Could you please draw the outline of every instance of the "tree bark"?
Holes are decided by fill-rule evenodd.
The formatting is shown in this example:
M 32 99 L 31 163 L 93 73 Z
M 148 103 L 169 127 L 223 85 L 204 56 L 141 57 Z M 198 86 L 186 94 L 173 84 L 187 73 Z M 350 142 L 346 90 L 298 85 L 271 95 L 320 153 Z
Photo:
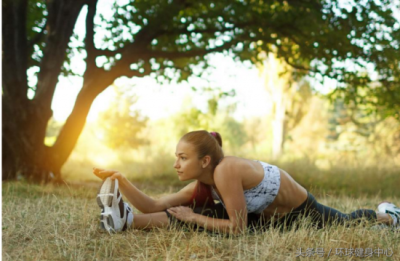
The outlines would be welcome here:
M 32 100 L 27 99 L 27 53 L 19 51 L 27 49 L 26 23 L 27 1 L 6 1 L 3 7 L 3 13 L 8 14 L 3 19 L 3 37 L 14 41 L 6 41 L 3 46 L 3 73 L 4 77 L 3 106 L 3 179 L 15 179 L 19 174 L 35 181 L 47 181 L 52 172 L 57 180 L 61 180 L 60 169 L 71 153 L 85 124 L 88 113 L 95 97 L 110 85 L 121 75 L 134 76 L 144 76 L 150 72 L 141 73 L 130 70 L 129 64 L 138 60 L 138 56 L 131 52 L 139 49 L 134 46 L 125 51 L 131 53 L 110 71 L 98 68 L 94 62 L 99 50 L 95 49 L 93 41 L 93 20 L 95 15 L 97 0 L 68 0 L 48 1 L 48 7 L 47 34 L 45 40 L 46 46 L 43 53 L 35 96 Z M 80 11 L 84 4 L 88 5 L 86 45 L 88 55 L 86 60 L 87 68 L 85 73 L 83 86 L 76 100 L 74 108 L 62 129 L 53 147 L 45 147 L 44 141 L 48 120 L 52 117 L 51 103 L 62 65 L 65 59 L 66 51 L 75 23 Z M 8 63 L 12 66 L 4 66 Z
M 169 10 L 160 10 L 160 15 L 155 16 L 135 36 L 135 41 L 113 52 L 105 50 L 111 56 L 117 53 L 122 53 L 122 58 L 108 71 L 96 67 L 96 57 L 103 55 L 104 50 L 97 50 L 94 44 L 94 25 L 93 21 L 96 11 L 97 0 L 46 0 L 48 15 L 46 23 L 43 56 L 41 60 L 34 100 L 27 100 L 27 62 L 30 54 L 26 50 L 31 48 L 32 43 L 27 43 L 26 25 L 27 9 L 28 0 L 4 0 L 3 8 L 3 39 L 7 39 L 3 48 L 3 66 L 9 62 L 13 65 L 7 70 L 3 70 L 3 76 L 7 75 L 6 79 L 3 84 L 3 99 L 4 103 L 3 120 L 7 122 L 3 126 L 3 157 L 7 162 L 3 167 L 4 179 L 15 178 L 18 172 L 25 176 L 40 180 L 47 179 L 51 171 L 60 179 L 60 169 L 71 153 L 85 124 L 87 114 L 95 97 L 122 75 L 129 77 L 137 76 L 142 77 L 151 73 L 151 68 L 149 60 L 156 57 L 174 59 L 204 55 L 208 53 L 221 51 L 235 45 L 239 40 L 233 40 L 215 48 L 189 51 L 155 51 L 148 48 L 152 40 L 163 34 L 175 33 L 166 31 L 160 25 L 166 16 L 172 19 L 181 9 L 181 0 Z M 83 88 L 77 98 L 73 111 L 62 129 L 53 147 L 49 148 L 43 144 L 48 121 L 52 117 L 51 103 L 73 29 L 80 11 L 85 3 L 88 7 L 85 44 L 87 54 Z M 130 70 L 130 64 L 145 61 L 141 70 Z
M 61 130 L 54 145 L 48 150 L 48 160 L 49 164 L 48 168 L 54 173 L 57 179 L 61 179 L 61 168 L 70 155 L 77 142 L 86 122 L 86 118 L 89 112 L 91 106 L 94 100 L 101 91 L 99 86 L 103 86 L 103 90 L 110 85 L 111 85 L 114 80 L 110 80 L 106 82 L 94 81 L 89 81 L 89 83 L 84 83 L 83 87 L 78 95 L 73 109 L 70 115 Z
M 5 0 L 2 4 L 2 27 L 3 43 L 2 48 L 3 52 L 2 63 L 2 76 L 3 80 L 2 87 L 3 91 L 2 96 L 2 171 L 2 179 L 16 179 L 18 170 L 17 165 L 20 165 L 26 156 L 26 152 L 23 145 L 27 142 L 24 129 L 28 116 L 25 110 L 29 102 L 26 95 L 28 89 L 26 72 L 27 66 L 27 56 L 26 47 L 27 43 L 26 34 L 26 24 L 27 0 L 19 1 Z
M 3 53 L 2 66 L 3 81 L 2 110 L 3 123 L 2 127 L 3 155 L 2 179 L 15 179 L 20 175 L 36 181 L 47 180 L 51 171 L 48 167 L 48 160 L 45 156 L 49 149 L 43 144 L 48 121 L 52 115 L 51 102 L 65 56 L 68 43 L 71 36 L 75 23 L 84 1 L 68 0 L 48 1 L 47 4 L 49 12 L 47 24 L 47 33 L 45 41 L 46 45 L 40 65 L 40 72 L 38 76 L 38 82 L 34 99 L 30 101 L 27 97 L 28 86 L 27 82 L 28 46 L 26 25 L 27 9 L 27 0 L 5 0 L 2 5 L 3 17 Z

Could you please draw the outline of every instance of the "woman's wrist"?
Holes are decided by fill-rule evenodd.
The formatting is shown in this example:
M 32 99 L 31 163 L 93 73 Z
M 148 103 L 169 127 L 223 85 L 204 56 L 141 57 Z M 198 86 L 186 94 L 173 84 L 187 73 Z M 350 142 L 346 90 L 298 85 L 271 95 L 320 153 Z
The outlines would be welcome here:
M 128 183 L 128 181 L 126 177 L 123 175 L 121 174 L 117 176 L 117 177 L 119 184 L 120 185 L 124 185 Z
M 198 222 L 198 217 L 201 217 L 202 215 L 192 212 L 189 217 L 189 222 L 193 224 L 197 224 Z

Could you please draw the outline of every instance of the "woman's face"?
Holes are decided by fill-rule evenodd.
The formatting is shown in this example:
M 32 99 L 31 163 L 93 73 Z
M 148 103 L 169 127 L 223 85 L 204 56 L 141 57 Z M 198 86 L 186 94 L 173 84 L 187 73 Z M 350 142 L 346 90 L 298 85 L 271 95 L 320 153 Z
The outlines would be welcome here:
M 184 141 L 180 141 L 177 145 L 175 154 L 176 160 L 174 164 L 174 168 L 176 169 L 178 176 L 181 181 L 187 180 L 196 179 L 201 175 L 202 171 L 202 161 L 198 159 L 198 156 L 193 145 Z

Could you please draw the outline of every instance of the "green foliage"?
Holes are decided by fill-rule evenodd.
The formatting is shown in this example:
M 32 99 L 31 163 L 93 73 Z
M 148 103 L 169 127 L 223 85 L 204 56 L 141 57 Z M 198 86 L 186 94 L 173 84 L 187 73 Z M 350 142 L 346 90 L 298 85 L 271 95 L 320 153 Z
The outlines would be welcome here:
M 224 144 L 224 147 L 228 147 L 232 153 L 234 153 L 238 151 L 248 140 L 248 136 L 244 129 L 244 125 L 233 118 L 227 115 L 226 115 L 221 123 L 220 128 L 217 129 L 218 131 L 221 135 L 223 139 Z
M 42 58 L 45 46 L 44 36 L 47 32 L 45 27 L 47 22 L 48 12 L 47 8 L 47 4 L 45 0 L 39 0 L 35 1 L 28 1 L 27 24 L 27 35 L 28 45 L 30 56 L 28 59 L 28 68 L 34 66 L 39 66 Z
M 130 0 L 123 3 L 117 1 L 113 2 L 112 8 L 108 7 L 104 10 L 98 8 L 95 23 L 95 37 L 96 57 L 106 58 L 106 63 L 96 65 L 108 71 L 118 67 L 116 77 L 130 74 L 130 70 L 141 75 L 151 75 L 161 82 L 173 80 L 186 80 L 191 75 L 201 75 L 204 68 L 208 68 L 207 53 L 222 52 L 233 55 L 237 60 L 257 62 L 259 52 L 274 53 L 295 68 L 299 69 L 296 73 L 302 75 L 307 74 L 320 79 L 330 78 L 337 81 L 336 91 L 332 98 L 339 96 L 359 104 L 368 103 L 372 105 L 371 109 L 379 111 L 383 117 L 391 115 L 399 119 L 400 81 L 399 54 L 400 26 L 394 17 L 393 10 L 399 9 L 399 1 L 383 0 L 378 1 L 370 0 L 345 3 L 339 0 L 285 1 L 254 1 L 250 0 L 236 1 L 225 0 L 217 1 L 210 0 L 198 1 Z M 41 1 L 29 1 L 28 34 L 30 38 L 39 31 L 47 19 L 46 2 Z M 73 73 L 69 63 L 71 56 L 79 52 L 83 45 L 81 40 L 80 44 L 76 40 L 67 51 L 63 74 Z M 39 41 L 29 55 L 36 65 L 40 62 L 44 45 Z M 370 75 L 368 68 L 372 68 L 377 73 L 377 77 Z M 99 1 L 98 7 L 106 2 Z M 363 94 L 356 90 L 363 89 Z
M 307 112 L 309 108 L 309 103 L 312 96 L 311 87 L 308 81 L 301 79 L 297 84 L 295 93 L 292 96 L 292 101 L 290 102 L 286 112 L 286 127 L 288 131 L 294 129 L 299 123 Z
M 65 177 L 70 180 L 96 180 L 89 170 L 94 166 L 119 170 L 137 182 L 155 183 L 167 186 L 181 186 L 173 168 L 174 154 L 178 140 L 187 131 L 202 129 L 217 131 L 222 135 L 225 154 L 268 162 L 277 165 L 295 177 L 302 185 L 319 193 L 343 193 L 347 195 L 358 195 L 363 194 L 376 195 L 377 189 L 376 184 L 380 184 L 381 188 L 394 186 L 400 177 L 398 172 L 400 160 L 400 124 L 392 117 L 379 122 L 367 137 L 356 132 L 355 125 L 350 121 L 338 126 L 338 131 L 342 128 L 340 136 L 336 141 L 326 140 L 328 119 L 333 118 L 341 122 L 340 114 L 333 115 L 328 111 L 329 105 L 328 101 L 314 96 L 309 102 L 309 110 L 302 120 L 289 134 L 293 138 L 286 142 L 285 153 L 275 162 L 271 160 L 271 144 L 274 138 L 271 131 L 271 121 L 268 115 L 261 117 L 247 119 L 242 122 L 235 120 L 221 105 L 215 116 L 195 108 L 188 99 L 189 105 L 173 116 L 155 121 L 148 121 L 140 137 L 147 137 L 147 143 L 136 149 L 125 146 L 113 149 L 107 148 L 105 142 L 95 134 L 102 130 L 93 123 L 88 123 L 73 154 L 64 169 Z M 381 190 L 381 195 L 393 196 L 393 189 Z M 362 187 L 356 182 L 361 179 L 369 180 Z
M 116 91 L 116 95 L 111 102 L 109 108 L 99 115 L 99 130 L 101 138 L 109 148 L 118 148 L 123 147 L 136 148 L 147 143 L 146 139 L 138 137 L 139 133 L 145 128 L 148 119 L 140 115 L 139 112 L 132 109 L 137 100 L 136 95 L 125 91 L 118 90 L 118 88 L 114 88 Z
M 231 116 L 231 108 L 233 104 L 223 109 L 219 104 L 225 98 L 235 95 L 235 91 L 225 92 L 217 89 L 205 88 L 202 90 L 198 90 L 198 92 L 202 92 L 211 96 L 208 101 L 208 105 L 207 112 L 203 113 L 200 109 L 196 108 L 188 101 L 187 109 L 184 107 L 181 112 L 174 116 L 172 116 L 178 138 L 182 136 L 186 133 L 190 131 L 202 129 L 209 131 L 216 131 L 220 133 L 223 139 L 223 146 L 232 152 L 236 151 L 247 142 L 248 138 L 243 125 Z
M 47 126 L 46 131 L 45 142 L 44 140 L 45 145 L 50 146 L 52 146 L 55 142 L 58 135 L 64 123 L 56 121 L 54 118 L 51 118 L 48 123 Z
M 390 158 L 399 155 L 400 149 L 400 138 L 400 126 L 394 119 L 394 117 L 388 117 L 384 118 L 380 115 L 375 113 L 369 113 L 369 104 L 362 106 L 355 106 L 353 103 L 347 104 L 342 100 L 338 99 L 330 106 L 328 124 L 329 134 L 326 139 L 330 140 L 329 145 L 334 149 L 340 151 L 354 152 L 363 151 L 367 145 L 371 148 L 371 152 L 375 156 L 381 156 Z
M 314 96 L 311 100 L 309 106 L 310 109 L 298 126 L 290 132 L 291 139 L 286 144 L 286 152 L 281 160 L 289 162 L 299 159 L 305 158 L 309 161 L 311 165 L 314 164 L 323 170 L 327 170 L 332 169 L 338 166 L 353 166 L 356 168 L 360 168 L 380 166 L 385 167 L 393 164 L 398 167 L 400 156 L 400 123 L 393 117 L 382 118 L 378 115 L 370 115 L 361 110 L 356 109 L 350 106 L 343 101 L 337 100 L 334 104 L 330 104 L 327 100 Z

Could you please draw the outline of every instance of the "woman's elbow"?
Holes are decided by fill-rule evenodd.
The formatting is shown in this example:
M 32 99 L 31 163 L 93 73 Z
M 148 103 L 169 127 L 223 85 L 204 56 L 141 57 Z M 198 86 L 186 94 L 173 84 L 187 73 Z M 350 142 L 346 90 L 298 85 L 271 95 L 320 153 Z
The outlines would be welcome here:
M 237 222 L 234 222 L 230 224 L 230 234 L 237 235 L 239 235 L 245 233 L 247 226 L 247 224 L 245 223 L 238 224 Z

